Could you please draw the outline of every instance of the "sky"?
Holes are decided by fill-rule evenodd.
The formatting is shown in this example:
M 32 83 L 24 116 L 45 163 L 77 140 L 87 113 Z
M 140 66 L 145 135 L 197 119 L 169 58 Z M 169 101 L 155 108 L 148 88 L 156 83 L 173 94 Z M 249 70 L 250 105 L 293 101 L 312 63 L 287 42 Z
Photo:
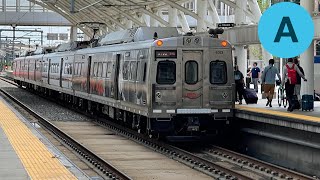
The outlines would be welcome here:
M 55 41 L 51 40 L 47 40 L 47 33 L 68 33 L 70 36 L 70 27 L 48 27 L 42 26 L 44 27 L 38 26 L 20 26 L 16 27 L 16 30 L 20 29 L 21 30 L 35 30 L 43 31 L 43 34 L 44 46 L 55 46 L 64 42 L 68 42 L 66 41 L 59 41 L 61 40 Z M 41 35 L 40 33 L 32 32 L 20 32 L 16 31 L 16 40 L 19 41 L 23 42 L 24 44 L 28 44 L 28 39 L 20 39 L 17 37 L 27 37 L 31 39 L 31 45 L 34 45 L 39 44 L 40 46 Z M 7 31 L 8 32 L 4 31 L 1 34 L 2 37 L 8 36 L 6 37 L 11 37 L 13 36 L 13 32 Z M 0 26 L 0 29 L 14 29 L 10 26 Z M 2 40 L 4 40 L 3 37 Z

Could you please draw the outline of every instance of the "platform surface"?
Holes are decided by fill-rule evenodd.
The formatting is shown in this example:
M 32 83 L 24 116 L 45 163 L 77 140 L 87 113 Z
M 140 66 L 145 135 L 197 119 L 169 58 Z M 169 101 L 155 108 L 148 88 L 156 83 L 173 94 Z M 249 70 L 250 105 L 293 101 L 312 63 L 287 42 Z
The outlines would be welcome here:
M 5 179 L 19 180 L 23 180 L 30 179 L 28 174 L 20 160 L 9 141 L 4 132 L 2 128 L 0 126 L 0 177 L 5 177 Z
M 287 111 L 288 105 L 285 109 L 283 106 L 279 107 L 278 102 L 277 95 L 276 97 L 272 102 L 272 107 L 266 106 L 267 101 L 266 99 L 262 99 L 262 95 L 260 90 L 259 88 L 259 93 L 257 94 L 259 99 L 257 104 L 246 104 L 244 100 L 243 101 L 241 106 L 237 102 L 236 105 L 236 109 L 241 110 L 257 113 L 276 116 L 289 118 L 296 119 L 300 119 L 304 121 L 311 121 L 319 124 L 320 127 L 320 101 L 315 101 L 314 104 L 314 109 L 313 111 L 309 111 L 295 110 L 293 112 L 289 112 Z M 277 92 L 277 88 L 275 91 Z
M 0 170 L 0 179 L 63 179 L 77 179 L 47 148 L 16 115 L 5 103 L 0 100 Z

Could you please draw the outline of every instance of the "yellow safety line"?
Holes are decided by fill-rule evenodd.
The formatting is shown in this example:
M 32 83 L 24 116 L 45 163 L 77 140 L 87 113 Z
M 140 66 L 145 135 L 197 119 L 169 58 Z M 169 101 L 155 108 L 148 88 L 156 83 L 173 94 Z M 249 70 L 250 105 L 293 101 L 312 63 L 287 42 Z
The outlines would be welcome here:
M 307 121 L 320 122 L 320 118 L 312 116 L 303 115 L 299 114 L 289 113 L 283 112 L 272 110 L 261 108 L 248 107 L 236 105 L 236 109 L 249 111 L 259 113 L 266 114 L 270 114 L 272 115 L 285 117 L 290 118 L 299 119 Z
M 31 131 L 26 125 L 21 122 L 18 118 L 4 103 L 0 101 L 0 111 L 1 109 L 0 118 L 0 125 L 10 142 L 17 154 L 29 175 L 31 179 L 65 179 L 67 180 L 76 178 L 61 162 L 50 153 L 46 147 Z

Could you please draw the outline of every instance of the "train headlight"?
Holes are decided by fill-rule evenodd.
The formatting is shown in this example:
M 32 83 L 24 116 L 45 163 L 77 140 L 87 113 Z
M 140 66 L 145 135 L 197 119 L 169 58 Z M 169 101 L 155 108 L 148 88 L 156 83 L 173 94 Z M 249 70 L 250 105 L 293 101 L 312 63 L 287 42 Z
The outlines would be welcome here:
M 156 44 L 158 45 L 156 46 L 162 46 L 163 45 L 163 41 L 161 40 L 157 40 Z
M 226 47 L 228 44 L 228 42 L 226 41 L 222 41 L 221 44 L 222 47 Z

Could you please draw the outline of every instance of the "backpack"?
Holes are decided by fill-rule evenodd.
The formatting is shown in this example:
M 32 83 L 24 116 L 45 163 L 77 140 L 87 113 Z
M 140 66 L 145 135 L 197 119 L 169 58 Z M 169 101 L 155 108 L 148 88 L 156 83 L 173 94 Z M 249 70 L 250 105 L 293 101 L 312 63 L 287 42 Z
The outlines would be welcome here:
M 288 65 L 286 65 L 287 69 L 288 76 L 289 82 L 289 84 L 296 84 L 297 82 L 297 73 L 295 69 L 294 68 L 295 64 L 294 63 L 291 69 Z
M 240 73 L 236 71 L 234 76 L 236 77 L 234 77 L 236 81 L 241 80 L 241 74 Z

